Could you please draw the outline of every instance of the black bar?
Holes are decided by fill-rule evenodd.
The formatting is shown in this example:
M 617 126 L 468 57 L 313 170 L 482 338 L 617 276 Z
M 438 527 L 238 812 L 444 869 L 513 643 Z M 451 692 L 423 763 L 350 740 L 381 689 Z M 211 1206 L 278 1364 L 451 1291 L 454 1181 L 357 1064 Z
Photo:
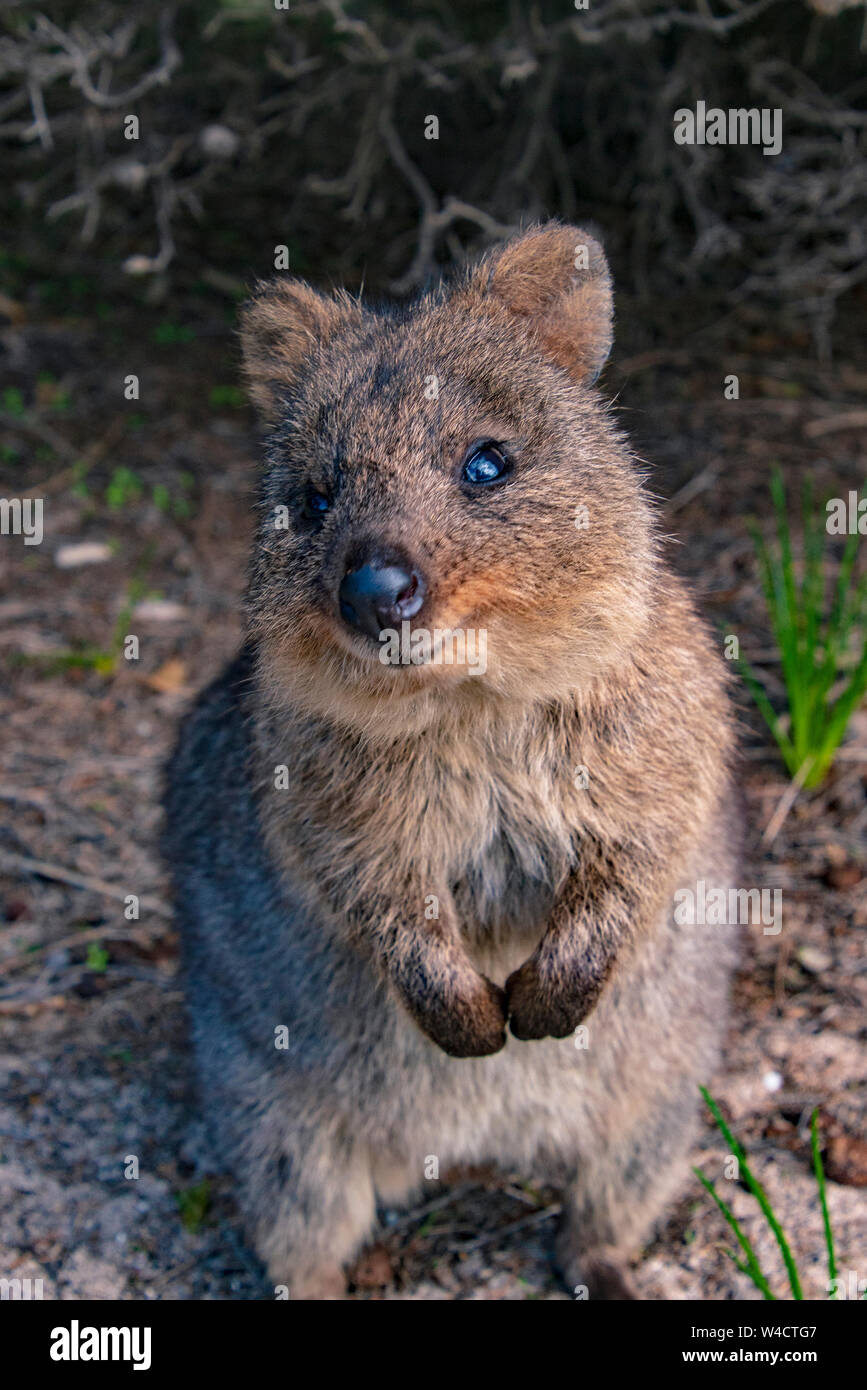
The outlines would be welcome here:
M 360 1313 L 337 1303 L 309 1304 L 238 1302 L 7 1302 L 0 1303 L 0 1326 L 5 1363 L 23 1371 L 48 1372 L 52 1380 L 91 1379 L 103 1371 L 140 1378 L 197 1373 L 225 1379 L 235 1374 L 310 1379 L 298 1364 L 299 1351 L 332 1377 L 343 1353 L 350 1371 L 393 1377 L 404 1359 L 383 1345 L 383 1333 L 412 1337 L 417 1352 L 430 1342 L 432 1376 L 443 1335 L 458 1334 L 465 1349 L 471 1326 L 438 1309 L 430 1323 L 405 1309 L 379 1315 L 373 1306 Z M 862 1367 L 866 1310 L 863 1301 L 844 1307 L 835 1302 L 776 1303 L 758 1302 L 692 1303 L 579 1303 L 568 1309 L 562 1306 L 537 1324 L 538 1312 L 528 1313 L 527 1333 L 542 1329 L 556 1341 L 541 1348 L 528 1341 L 521 1354 L 539 1379 L 551 1368 L 552 1351 L 581 1377 L 601 1358 L 607 1376 L 636 1371 L 653 1377 L 684 1368 L 690 1377 L 712 1368 L 736 1374 L 743 1368 L 761 1367 L 769 1377 L 794 1367 L 811 1369 L 827 1380 L 829 1373 Z M 505 1370 L 511 1369 L 516 1323 L 499 1324 L 496 1313 L 492 1324 L 474 1322 L 471 1331 L 488 1375 L 502 1356 Z M 128 1340 L 119 1334 L 116 1349 L 128 1359 L 88 1360 L 80 1353 L 103 1345 L 88 1329 L 129 1329 Z M 70 1355 L 78 1348 L 78 1360 L 53 1359 L 52 1348 Z M 109 1334 L 103 1348 L 109 1357 L 115 1346 Z M 370 1339 L 371 1360 L 365 1360 L 365 1333 Z M 143 1364 L 140 1371 L 133 1371 L 133 1356 Z M 451 1375 L 441 1363 L 440 1376 Z

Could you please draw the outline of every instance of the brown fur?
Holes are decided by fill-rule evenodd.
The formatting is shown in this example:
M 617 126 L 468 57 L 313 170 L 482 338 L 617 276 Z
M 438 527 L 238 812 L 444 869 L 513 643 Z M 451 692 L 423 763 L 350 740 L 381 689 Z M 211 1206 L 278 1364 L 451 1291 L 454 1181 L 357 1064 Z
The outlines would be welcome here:
M 311 1126 L 302 1149 L 321 1230 L 301 1219 L 302 1197 L 245 1187 L 261 1251 L 298 1297 L 337 1287 L 337 1272 L 371 1228 L 374 1200 L 403 1200 L 422 1182 L 421 1157 L 539 1163 L 568 1187 L 560 1258 L 569 1283 L 589 1282 L 601 1296 L 630 1297 L 622 1263 L 661 1211 L 690 1138 L 698 1083 L 708 1078 L 723 1020 L 733 934 L 672 924 L 673 892 L 701 877 L 725 887 L 734 873 L 728 766 L 733 741 L 721 664 L 684 588 L 664 563 L 642 477 L 592 383 L 610 349 L 612 313 L 610 282 L 602 248 L 579 230 L 549 223 L 492 252 L 460 280 L 404 311 L 383 312 L 291 282 L 263 288 L 245 312 L 243 338 L 249 388 L 271 426 L 258 541 L 248 599 L 252 683 L 243 703 L 250 729 L 250 769 L 268 861 L 330 950 L 350 952 L 367 984 L 344 1019 L 340 997 L 316 997 L 316 1007 L 358 1039 L 344 1091 L 316 1101 L 299 1078 L 286 1093 L 285 1127 Z M 397 548 L 425 573 L 429 589 L 412 627 L 486 629 L 489 667 L 481 677 L 454 665 L 382 666 L 370 641 L 342 623 L 334 597 L 350 555 L 370 542 Z M 467 447 L 486 437 L 507 444 L 515 469 L 504 483 L 472 494 L 459 481 Z M 332 501 L 322 524 L 305 521 L 301 499 L 310 485 Z M 262 1152 L 286 1145 L 275 1100 L 262 1130 Z M 275 530 L 272 510 L 283 503 L 294 517 L 289 530 Z M 570 1038 L 579 1023 L 590 1025 L 590 1048 L 580 1052 Z M 367 1094 L 377 1056 L 390 1085 Z M 274 789 L 274 766 L 290 767 L 291 789 Z M 589 269 L 574 269 L 579 246 L 588 247 Z M 585 530 L 574 524 L 579 505 L 590 513 Z M 435 400 L 424 394 L 430 376 L 440 383 Z

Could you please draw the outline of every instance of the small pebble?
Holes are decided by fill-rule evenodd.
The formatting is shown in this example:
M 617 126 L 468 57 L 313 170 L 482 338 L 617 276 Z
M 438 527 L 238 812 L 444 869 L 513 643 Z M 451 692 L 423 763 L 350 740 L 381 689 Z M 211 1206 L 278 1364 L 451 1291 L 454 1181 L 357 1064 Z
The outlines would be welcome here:
M 62 569 L 70 569 L 93 564 L 103 563 L 111 559 L 113 552 L 107 544 L 98 542 L 82 542 L 60 546 L 55 553 L 54 560 L 56 566 Z
M 182 605 L 171 600 L 155 599 L 146 599 L 136 604 L 133 611 L 135 617 L 143 621 L 178 621 L 188 617 L 188 610 Z

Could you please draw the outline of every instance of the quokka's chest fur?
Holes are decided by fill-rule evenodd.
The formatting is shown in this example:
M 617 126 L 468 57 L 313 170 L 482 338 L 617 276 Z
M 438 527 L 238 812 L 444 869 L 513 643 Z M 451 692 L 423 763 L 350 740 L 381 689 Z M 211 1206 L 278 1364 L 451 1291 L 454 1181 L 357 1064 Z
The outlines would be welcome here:
M 278 715 L 258 720 L 264 833 L 276 858 L 307 875 L 325 873 L 337 862 L 351 863 L 359 897 L 382 875 L 393 873 L 395 864 L 410 863 L 432 897 L 445 888 L 456 895 L 468 933 L 541 923 L 545 906 L 572 862 L 582 823 L 582 770 L 557 721 L 533 720 L 475 709 L 456 713 L 410 738 L 368 739 L 328 726 L 286 721 Z M 265 780 L 282 746 L 288 775 L 285 796 L 273 795 Z

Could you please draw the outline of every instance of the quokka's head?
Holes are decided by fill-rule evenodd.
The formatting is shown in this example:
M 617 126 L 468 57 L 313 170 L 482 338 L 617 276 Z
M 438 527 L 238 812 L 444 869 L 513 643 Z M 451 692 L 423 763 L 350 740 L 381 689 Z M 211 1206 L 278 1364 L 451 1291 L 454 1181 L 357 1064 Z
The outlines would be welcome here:
M 312 708 L 353 719 L 396 718 L 400 704 L 410 722 L 443 700 L 563 698 L 623 659 L 646 619 L 654 553 L 652 520 L 637 470 L 593 386 L 612 345 L 612 293 L 607 263 L 598 242 L 580 229 L 551 223 L 529 231 L 486 255 L 457 280 L 405 307 L 369 308 L 342 294 L 324 296 L 297 279 L 266 282 L 245 309 L 241 334 L 250 392 L 269 429 L 258 541 L 248 601 L 251 629 L 271 686 Z

